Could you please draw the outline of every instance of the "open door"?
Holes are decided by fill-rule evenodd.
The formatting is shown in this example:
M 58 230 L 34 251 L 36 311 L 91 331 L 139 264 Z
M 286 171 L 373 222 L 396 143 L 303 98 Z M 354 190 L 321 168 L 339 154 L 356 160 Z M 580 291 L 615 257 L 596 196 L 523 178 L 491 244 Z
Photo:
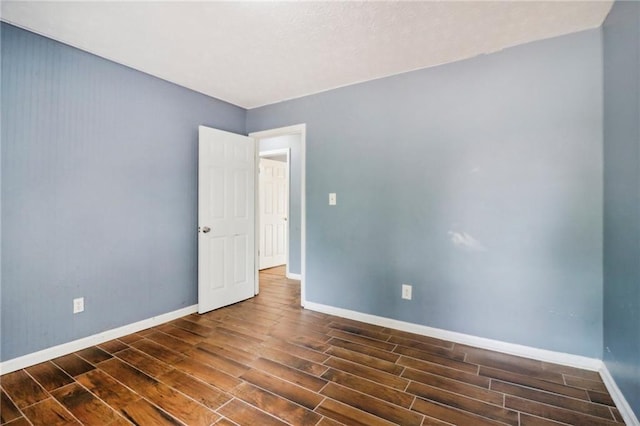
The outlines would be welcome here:
M 198 191 L 198 312 L 203 313 L 247 299 L 254 296 L 255 282 L 255 144 L 252 138 L 211 128 L 199 126 Z
M 259 171 L 259 264 L 260 270 L 287 264 L 287 243 L 288 238 L 287 231 L 288 209 L 288 161 L 277 161 L 267 158 L 260 158 Z

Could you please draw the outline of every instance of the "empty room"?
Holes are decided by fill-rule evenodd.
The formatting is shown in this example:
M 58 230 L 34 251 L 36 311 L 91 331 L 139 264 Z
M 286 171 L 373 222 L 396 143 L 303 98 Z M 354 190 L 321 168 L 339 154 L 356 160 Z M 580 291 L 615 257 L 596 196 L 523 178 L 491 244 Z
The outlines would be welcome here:
M 0 425 L 494 425 L 531 426 L 640 424 L 640 1 L 74 1 L 2 1 L 0 5 Z

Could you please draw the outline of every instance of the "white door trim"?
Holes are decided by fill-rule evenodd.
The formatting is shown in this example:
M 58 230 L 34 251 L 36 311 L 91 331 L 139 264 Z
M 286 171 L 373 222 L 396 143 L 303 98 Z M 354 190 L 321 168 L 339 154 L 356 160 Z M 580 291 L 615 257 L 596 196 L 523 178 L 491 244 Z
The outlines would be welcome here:
M 255 139 L 256 143 L 256 156 L 258 155 L 259 149 L 259 140 L 267 138 L 295 134 L 300 135 L 301 150 L 300 154 L 301 168 L 301 195 L 301 272 L 300 276 L 301 286 L 301 306 L 305 307 L 306 299 L 306 290 L 305 286 L 306 270 L 306 124 L 299 124 L 290 126 L 255 132 L 250 133 L 249 136 Z M 258 292 L 258 266 L 257 247 L 255 252 L 256 276 L 256 295 Z
M 290 179 L 291 173 L 290 152 L 290 148 L 283 148 L 281 149 L 269 150 L 258 153 L 259 158 L 267 158 L 275 156 L 286 155 L 286 168 L 287 190 L 286 194 L 287 198 L 287 210 L 285 250 L 286 266 L 286 277 L 291 277 L 289 266 L 290 261 L 289 254 L 290 219 L 291 216 L 290 211 L 290 188 L 291 184 Z M 259 221 L 260 214 L 259 205 L 257 202 L 256 207 L 258 221 L 256 229 L 258 230 L 258 239 L 259 240 L 260 225 Z M 259 194 L 259 187 L 257 187 L 257 191 Z M 255 148 L 259 150 L 259 145 Z M 258 168 L 259 166 L 259 160 L 258 162 Z M 258 257 L 258 263 L 259 261 L 259 255 Z M 259 241 L 256 242 L 259 244 Z
M 259 152 L 259 156 L 267 158 L 284 154 L 287 154 L 287 158 L 289 156 L 290 148 L 284 148 L 280 149 L 270 150 Z

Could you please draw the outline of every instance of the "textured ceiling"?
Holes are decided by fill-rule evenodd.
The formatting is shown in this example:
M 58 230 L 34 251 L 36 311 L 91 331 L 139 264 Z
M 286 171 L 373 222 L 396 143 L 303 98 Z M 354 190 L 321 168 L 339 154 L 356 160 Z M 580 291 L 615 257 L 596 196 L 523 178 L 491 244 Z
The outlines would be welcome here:
M 407 2 L 105 2 L 56 2 L 2 1 L 2 20 L 189 88 L 246 108 L 252 108 L 360 82 L 493 52 L 511 46 L 600 26 L 610 9 L 613 1 Z

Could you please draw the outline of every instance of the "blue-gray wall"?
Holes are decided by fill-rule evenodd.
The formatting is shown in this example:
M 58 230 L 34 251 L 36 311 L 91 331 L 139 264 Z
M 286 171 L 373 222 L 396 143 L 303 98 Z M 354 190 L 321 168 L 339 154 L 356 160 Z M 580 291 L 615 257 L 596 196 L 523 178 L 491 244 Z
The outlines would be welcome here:
M 244 134 L 247 111 L 3 23 L 2 28 L 2 243 L 2 361 L 197 303 L 197 207 L 196 203 L 197 127 L 201 124 Z M 85 313 L 72 315 L 72 298 L 85 296 Z
M 508 49 L 502 52 L 326 92 L 248 111 L 247 130 L 251 132 L 306 122 L 307 126 L 307 248 L 306 282 L 309 301 L 504 341 L 598 358 L 602 356 L 602 54 L 601 31 L 597 29 Z M 413 284 L 413 301 L 400 299 L 402 282 Z M 337 192 L 338 206 L 328 206 L 328 192 Z
M 241 133 L 307 122 L 307 299 L 312 301 L 491 338 L 594 357 L 602 356 L 602 51 L 599 29 L 508 49 L 503 52 L 366 83 L 253 110 L 248 112 L 2 23 L 2 361 L 34 351 L 196 303 L 196 126 L 202 124 Z M 85 296 L 86 312 L 71 315 L 71 298 Z M 400 300 L 401 283 L 414 284 L 413 301 Z M 327 193 L 338 193 L 338 206 L 327 206 Z
M 612 376 L 639 418 L 640 416 L 640 3 L 616 1 L 603 26 L 604 42 L 604 348 L 604 360 Z
M 301 135 L 285 135 L 283 136 L 261 139 L 259 147 L 260 152 L 272 150 L 290 148 L 289 206 L 290 213 L 289 218 L 289 272 L 295 274 L 301 274 L 301 163 Z

